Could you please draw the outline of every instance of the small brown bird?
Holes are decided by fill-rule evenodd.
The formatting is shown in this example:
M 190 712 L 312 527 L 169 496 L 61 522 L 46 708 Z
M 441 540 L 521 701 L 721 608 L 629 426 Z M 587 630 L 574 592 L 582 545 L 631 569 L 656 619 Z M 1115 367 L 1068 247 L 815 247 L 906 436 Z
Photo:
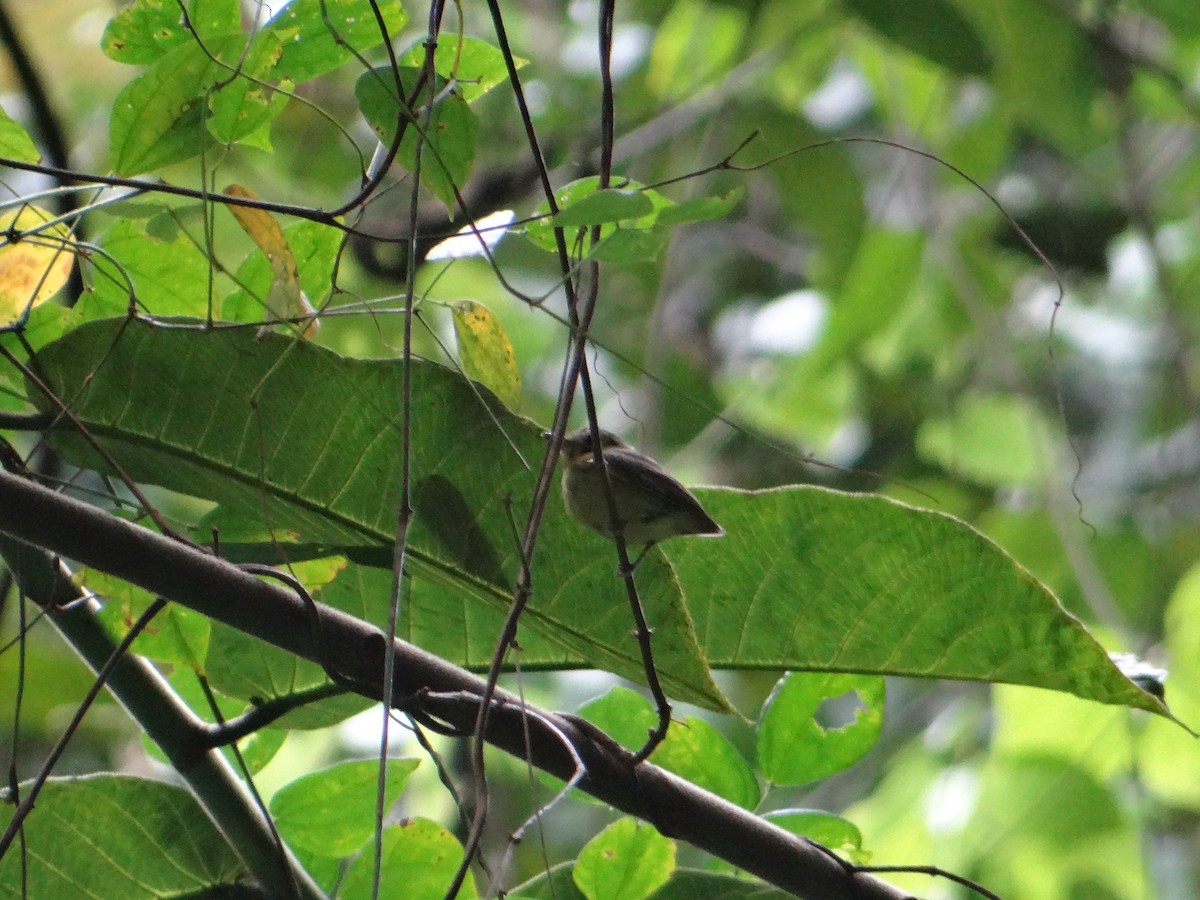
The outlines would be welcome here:
M 591 431 L 585 427 L 565 435 L 561 451 L 563 471 L 561 484 L 565 506 L 570 514 L 588 528 L 609 537 L 621 531 L 628 546 L 645 545 L 630 567 L 634 569 L 654 544 L 673 537 L 689 535 L 721 536 L 725 532 L 705 511 L 694 496 L 652 458 L 636 450 L 608 431 L 600 430 L 599 436 L 618 519 L 614 529 L 606 496 L 603 471 L 594 455 Z

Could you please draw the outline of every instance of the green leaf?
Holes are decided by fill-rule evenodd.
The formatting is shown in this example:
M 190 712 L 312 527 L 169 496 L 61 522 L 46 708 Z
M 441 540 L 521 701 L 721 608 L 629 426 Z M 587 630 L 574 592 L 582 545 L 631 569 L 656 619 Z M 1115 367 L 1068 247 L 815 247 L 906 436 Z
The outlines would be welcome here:
M 186 26 L 178 0 L 138 0 L 119 11 L 109 22 L 101 40 L 101 50 L 111 59 L 125 64 L 147 65 L 155 62 L 170 50 L 183 44 L 196 41 L 197 36 L 202 40 L 239 31 L 242 26 L 238 0 L 188 0 Z
M 443 897 L 463 857 L 462 846 L 451 833 L 428 819 L 414 818 L 386 829 L 383 836 L 382 889 L 378 896 L 422 900 Z M 337 896 L 341 900 L 369 900 L 376 896 L 372 890 L 374 871 L 373 854 L 363 853 L 352 863 Z M 457 895 L 464 900 L 473 900 L 478 896 L 472 879 L 468 878 Z
M 813 782 L 851 766 L 874 746 L 883 724 L 884 683 L 882 678 L 842 674 L 790 673 L 779 682 L 765 705 L 759 726 L 757 749 L 759 766 L 764 776 L 774 784 L 795 785 Z M 823 725 L 818 719 L 818 711 L 824 702 L 849 694 L 856 704 L 851 722 L 836 727 Z
M 100 247 L 105 252 L 91 255 L 97 271 L 93 279 L 94 294 L 99 302 L 111 304 L 114 309 L 129 308 L 131 289 L 140 309 L 153 315 L 206 317 L 209 309 L 209 262 L 186 235 L 177 232 L 170 241 L 150 236 L 138 222 L 120 218 L 101 238 Z
M 0 108 L 0 156 L 22 162 L 36 163 L 40 160 L 41 156 L 32 139 L 23 127 L 9 116 L 4 110 Z
M 809 809 L 783 809 L 769 812 L 763 815 L 766 820 L 792 833 L 806 837 L 828 848 L 849 853 L 860 862 L 865 862 L 866 854 L 862 853 L 862 835 L 858 828 L 851 822 L 839 816 L 819 810 Z
M 651 895 L 654 900 L 695 900 L 699 898 L 718 898 L 722 900 L 790 900 L 794 895 L 771 887 L 758 880 L 726 874 L 678 867 L 668 881 Z M 573 863 L 563 863 L 555 866 L 513 889 L 507 896 L 516 900 L 584 900 L 585 896 L 578 888 L 572 877 L 574 867 Z
M 486 671 L 494 651 L 494 637 L 503 627 L 505 612 L 498 605 L 484 605 L 451 593 L 445 586 L 421 579 L 406 578 L 402 583 L 403 590 L 398 635 L 431 652 L 476 670 Z M 390 569 L 364 565 L 350 565 L 319 593 L 322 602 L 381 626 L 387 622 L 392 576 Z M 540 630 L 522 628 L 521 641 L 523 665 L 571 665 L 573 657 L 565 654 L 562 643 Z M 386 562 L 387 552 L 379 554 L 378 566 Z
M 610 188 L 589 193 L 578 201 L 564 207 L 552 218 L 552 225 L 563 227 L 579 227 L 639 218 L 653 213 L 654 205 L 649 196 L 639 190 Z
M 627 182 L 620 191 L 599 191 L 599 177 L 588 177 L 571 183 L 557 192 L 555 198 L 560 214 L 584 203 L 582 218 L 587 221 L 598 215 L 608 224 L 602 225 L 600 243 L 591 249 L 591 256 L 600 260 L 625 264 L 653 259 L 665 245 L 666 233 L 654 231 L 659 213 L 674 205 L 668 198 L 635 182 Z M 554 229 L 560 222 L 558 216 L 550 217 L 548 203 L 542 202 L 534 212 L 535 220 L 526 224 L 526 235 L 536 245 L 553 253 L 556 249 Z M 568 245 L 573 241 L 573 233 L 567 233 Z M 589 248 L 591 243 L 589 234 L 585 239 Z M 644 200 L 649 200 L 650 206 L 647 211 Z M 596 196 L 601 197 L 596 202 L 589 199 Z
M 512 889 L 507 896 L 516 900 L 586 900 L 585 896 L 576 885 L 573 879 L 574 862 L 566 862 L 555 865 L 533 877 L 528 881 Z
M 206 671 L 212 686 L 227 696 L 245 699 L 256 705 L 262 702 L 292 699 L 329 684 L 329 678 L 321 667 L 219 622 L 213 622 Z M 300 705 L 273 723 L 275 727 L 308 730 L 323 728 L 341 721 L 370 707 L 371 700 L 349 692 Z
M 407 15 L 398 0 L 378 0 L 377 4 L 366 0 L 292 0 L 283 10 L 273 17 L 259 35 L 260 40 L 282 39 L 284 52 L 273 73 L 275 78 L 286 78 L 298 84 L 337 68 L 362 53 L 381 45 L 385 41 L 373 8 L 378 9 L 390 38 L 394 39 L 407 21 Z
M 719 898 L 723 900 L 792 900 L 795 895 L 772 887 L 755 879 L 693 869 L 677 869 L 669 881 L 652 895 L 653 900 L 694 900 L 698 898 Z
M 460 45 L 458 36 L 442 35 L 435 52 L 434 65 L 436 73 L 447 81 L 455 79 L 455 88 L 467 102 L 471 103 L 508 78 L 508 71 L 501 51 L 493 45 L 474 37 L 462 37 Z M 417 44 L 397 60 L 402 67 L 424 68 L 426 50 L 422 44 Z M 518 69 L 526 65 L 528 61 L 516 56 L 513 61 Z
M 655 633 L 655 660 L 668 691 L 677 698 L 723 707 L 704 665 L 858 672 L 1029 684 L 1164 713 L 1164 707 L 1121 675 L 1098 644 L 1040 583 L 985 537 L 955 518 L 872 496 L 796 487 L 762 492 L 702 488 L 695 493 L 727 533 L 719 540 L 675 539 L 652 551 L 637 571 L 641 598 Z M 396 406 L 402 369 L 398 361 L 356 361 L 280 337 L 257 342 L 251 334 L 163 329 L 121 319 L 87 323 L 38 353 L 42 376 L 132 477 L 221 503 L 233 515 L 295 533 L 302 541 L 375 552 L 389 568 L 400 475 Z M 516 559 L 505 500 L 521 509 L 535 482 L 481 406 L 488 407 L 528 461 L 545 451 L 540 428 L 478 395 L 455 373 L 419 360 L 414 363 L 414 520 L 409 557 L 428 611 L 450 624 L 476 619 L 463 603 L 507 611 Z M 642 669 L 610 542 L 579 527 L 554 500 L 548 506 L 540 539 L 555 551 L 538 557 L 538 589 L 523 624 L 559 648 L 529 665 L 591 664 L 639 681 Z M 51 433 L 53 442 L 72 462 L 107 470 L 108 465 L 64 424 Z M 492 646 L 495 632 L 444 633 L 448 642 Z
M 456 190 L 464 184 L 474 158 L 478 121 L 462 96 L 456 93 L 439 94 L 428 118 L 423 105 L 415 108 L 416 123 L 397 95 L 394 75 L 388 67 L 379 67 L 363 74 L 356 82 L 355 91 L 361 111 L 383 144 L 390 146 L 399 127 L 403 124 L 405 131 L 396 159 L 411 172 L 415 171 L 418 151 L 421 155 L 421 183 L 450 208 L 457 208 Z M 420 69 L 402 68 L 399 73 L 405 97 L 410 97 L 418 81 Z M 423 93 L 418 103 L 422 105 L 427 97 Z
M 696 496 L 727 533 L 719 541 L 681 540 L 667 542 L 663 548 L 679 578 L 709 663 L 716 668 L 766 667 L 1018 683 L 1068 692 L 1084 698 L 1165 713 L 1164 707 L 1118 672 L 1102 647 L 1038 580 L 986 537 L 956 518 L 873 495 L 856 495 L 809 487 L 792 487 L 749 493 L 724 489 L 693 489 Z
M 987 854 L 980 858 L 978 878 L 1001 896 L 1051 898 L 1072 897 L 1132 897 L 1144 892 L 1144 874 L 1129 862 L 1140 858 L 1139 835 L 1130 812 L 1110 787 L 1070 761 L 1056 757 L 1031 755 L 1017 758 L 992 757 L 983 768 L 974 813 L 964 833 L 994 836 Z M 1029 852 L 1058 861 L 1052 866 L 1025 864 Z M 1022 827 L 1014 830 L 1013 823 L 1019 821 Z
M 827 134 L 816 129 L 794 111 L 781 109 L 774 103 L 755 102 L 733 107 L 726 118 L 729 131 L 734 134 L 758 132 L 760 136 L 737 155 L 737 162 L 747 167 L 768 164 L 763 175 L 774 179 L 775 193 L 789 222 L 814 239 L 816 254 L 811 267 L 813 284 L 830 293 L 836 292 L 853 260 L 867 222 L 867 210 L 863 199 L 866 188 L 844 145 L 829 144 Z
M 279 32 L 264 30 L 251 43 L 243 59 L 238 60 L 237 75 L 210 95 L 209 103 L 212 114 L 207 123 L 208 129 L 217 140 L 227 144 L 240 141 L 263 128 L 284 109 L 290 99 L 286 91 L 292 87 L 291 81 L 284 81 L 276 91 L 269 82 L 272 70 L 280 59 L 285 48 Z
M 638 263 L 650 262 L 660 257 L 667 245 L 668 235 L 661 231 L 633 230 L 619 229 L 603 237 L 601 243 L 597 244 L 591 255 L 592 260 L 624 266 L 632 266 Z
M 242 863 L 189 792 L 181 787 L 151 780 L 118 775 L 99 775 L 86 777 L 50 779 L 38 797 L 36 812 L 23 823 L 24 852 L 7 853 L 0 862 L 0 892 L 13 897 L 47 898 L 66 897 L 194 896 L 244 882 L 245 875 Z M 0 822 L 7 825 L 15 808 L 5 803 L 0 811 Z M 23 881 L 22 864 L 28 865 L 27 882 Z
M 659 211 L 656 222 L 660 225 L 676 225 L 722 218 L 730 213 L 737 204 L 744 198 L 746 191 L 744 187 L 738 186 L 719 196 L 693 198 L 663 208 Z
M 215 724 L 217 719 L 211 707 L 214 698 L 223 721 L 228 721 L 249 711 L 245 702 L 224 696 L 218 692 L 204 692 L 196 671 L 190 668 L 179 667 L 169 674 L 168 680 L 177 697 L 181 700 L 202 720 Z M 274 758 L 285 742 L 289 732 L 273 727 L 263 727 L 236 741 L 236 755 L 230 746 L 221 747 L 220 752 L 232 766 L 240 767 L 243 762 L 252 774 L 259 772 Z M 142 746 L 151 757 L 165 764 L 169 764 L 167 757 L 155 742 L 143 733 L 141 737 Z
M 1151 14 L 1161 19 L 1172 29 L 1172 33 L 1184 33 L 1195 34 L 1200 33 L 1200 7 L 1188 0 L 1146 0 L 1145 7 Z
M 673 720 L 666 737 L 650 758 L 652 762 L 743 808 L 752 809 L 759 803 L 760 795 L 759 786 L 753 772 L 736 748 L 707 721 L 689 716 L 682 720 Z M 646 699 L 628 688 L 614 687 L 602 697 L 580 707 L 579 715 L 596 725 L 627 749 L 636 750 L 644 744 L 648 733 L 657 723 L 657 715 Z
M 951 417 L 927 419 L 919 428 L 916 440 L 917 453 L 920 457 L 968 479 L 991 485 L 1015 485 L 1036 483 L 1043 474 L 1042 458 L 1051 431 L 1044 417 L 1033 403 L 1014 394 L 972 394 L 963 395 Z
M 163 329 L 120 319 L 85 324 L 38 355 L 43 377 L 71 403 L 72 410 L 132 477 L 221 503 L 225 514 L 312 542 L 374 556 L 377 564 L 390 570 L 401 475 L 397 401 L 404 373 L 400 361 L 357 361 L 281 337 L 258 341 L 248 331 Z M 413 501 L 417 511 L 407 555 L 419 588 L 419 608 L 442 643 L 458 646 L 450 658 L 485 665 L 494 643 L 494 613 L 508 610 L 518 558 L 511 539 L 508 498 L 517 510 L 530 501 L 535 478 L 513 451 L 534 462 L 546 451 L 539 426 L 508 413 L 495 399 L 450 370 L 417 359 L 413 366 Z M 540 538 L 555 552 L 539 558 L 538 587 L 522 627 L 543 634 L 542 656 L 523 655 L 524 667 L 592 664 L 640 682 L 643 668 L 611 542 L 578 526 L 554 497 L 547 510 Z M 641 601 L 655 633 L 654 654 L 661 679 L 674 697 L 727 709 L 705 665 L 674 577 L 656 549 L 637 569 Z M 108 464 L 68 429 L 57 432 L 56 443 L 78 462 L 107 470 Z M 470 620 L 466 632 L 454 623 Z
M 573 879 L 588 900 L 642 900 L 668 881 L 675 868 L 675 843 L 647 824 L 641 824 L 630 818 L 622 818 L 606 828 L 583 848 L 574 866 Z
M 339 858 L 353 854 L 369 841 L 373 833 L 376 810 L 376 790 L 379 768 L 377 759 L 344 762 L 301 777 L 280 789 L 271 800 L 270 809 L 282 837 L 294 848 L 317 856 Z M 387 790 L 384 809 L 390 808 L 403 791 L 408 777 L 418 767 L 419 759 L 388 759 L 387 764 Z
M 654 762 L 707 790 L 745 809 L 754 809 L 760 800 L 759 784 L 751 768 L 734 746 L 709 721 L 693 716 L 688 716 L 679 721 L 673 721 L 667 737 L 651 758 Z
M 1181 577 L 1171 595 L 1164 615 L 1166 655 L 1172 662 L 1171 675 L 1167 682 L 1167 695 L 1177 715 L 1195 727 L 1200 721 L 1200 696 L 1188 687 L 1200 683 L 1200 662 L 1193 648 L 1200 646 L 1200 564 L 1195 564 Z M 1137 768 L 1148 789 L 1160 800 L 1176 808 L 1192 811 L 1200 810 L 1200 754 L 1196 754 L 1196 737 L 1166 722 L 1150 722 L 1139 743 Z
M 169 604 L 151 620 L 146 629 L 136 638 L 132 648 L 134 652 L 158 661 L 193 670 L 201 670 L 207 651 L 211 624 L 208 618 L 176 604 Z M 127 582 L 95 570 L 81 569 L 76 572 L 76 580 L 83 586 L 107 599 L 97 616 L 117 641 L 124 638 L 135 621 L 156 598 Z
M 647 86 L 660 97 L 674 101 L 692 94 L 702 87 L 721 78 L 735 62 L 736 55 L 752 30 L 747 11 L 736 4 L 716 4 L 695 0 L 678 0 L 668 6 L 663 20 L 655 29 L 647 76 Z
M 521 381 L 512 344 L 501 322 L 487 307 L 473 301 L 458 301 L 451 306 L 456 339 L 461 363 L 466 374 L 492 391 L 511 409 L 519 409 L 521 400 Z
M 968 20 L 948 0 L 912 0 L 901 5 L 885 0 L 846 0 L 848 8 L 876 31 L 896 43 L 958 74 L 984 76 L 991 70 L 991 60 L 986 47 Z
M 628 688 L 617 686 L 612 688 L 603 695 L 582 705 L 577 712 L 580 716 L 603 730 L 614 740 L 627 749 L 637 750 L 645 743 L 648 731 L 657 724 L 657 715 L 651 703 L 642 695 Z
M 114 102 L 110 125 L 110 158 L 114 171 L 121 176 L 136 175 L 198 156 L 211 139 L 204 125 L 207 94 L 219 78 L 227 74 L 227 69 L 212 58 L 245 42 L 239 34 L 212 41 L 205 49 L 191 41 L 174 47 L 121 90 Z

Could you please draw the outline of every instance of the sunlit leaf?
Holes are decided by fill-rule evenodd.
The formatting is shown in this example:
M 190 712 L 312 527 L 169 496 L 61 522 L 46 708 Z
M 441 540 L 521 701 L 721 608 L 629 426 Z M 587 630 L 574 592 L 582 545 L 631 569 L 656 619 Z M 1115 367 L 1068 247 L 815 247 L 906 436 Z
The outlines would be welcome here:
M 2 109 L 0 109 L 0 156 L 22 162 L 36 162 L 40 160 L 40 154 L 26 130 Z
M 753 809 L 760 800 L 759 785 L 747 762 L 730 742 L 705 720 L 690 716 L 684 719 L 672 721 L 665 739 L 655 750 L 650 761 L 743 808 Z M 625 687 L 614 687 L 603 696 L 582 706 L 577 713 L 599 727 L 625 748 L 636 752 L 645 742 L 648 734 L 657 724 L 657 714 L 647 699 L 640 694 Z
M 286 92 L 293 85 L 288 79 L 277 85 L 270 80 L 272 71 L 283 53 L 283 40 L 277 31 L 263 31 L 250 45 L 244 58 L 237 60 L 236 78 L 232 72 L 210 96 L 209 103 L 212 114 L 206 125 L 217 140 L 226 143 L 241 141 L 264 127 L 284 109 L 290 99 Z
M 397 0 L 292 0 L 260 31 L 259 40 L 275 40 L 281 37 L 285 50 L 273 73 L 275 78 L 286 78 L 295 83 L 303 82 L 339 67 L 354 58 L 355 52 L 361 53 L 384 43 L 384 33 L 376 16 L 376 9 L 390 38 L 394 39 L 407 21 L 407 14 Z
M 940 64 L 952 71 L 966 74 L 985 75 L 991 70 L 991 60 L 986 47 L 967 19 L 947 0 L 919 0 L 899 6 L 886 0 L 847 0 L 848 8 L 878 32 L 897 44 Z
M 229 211 L 266 257 L 272 271 L 272 282 L 264 302 L 268 318 L 276 320 L 312 315 L 315 311 L 301 287 L 297 263 L 282 229 L 273 214 L 260 208 L 229 204 Z M 224 191 L 231 196 L 257 200 L 253 192 L 241 185 L 231 184 Z M 303 328 L 302 333 L 305 337 L 312 337 L 320 326 L 318 321 L 314 316 Z
M 0 215 L 0 327 L 18 321 L 32 308 L 48 300 L 67 283 L 74 264 L 74 245 L 68 228 L 62 223 L 46 226 L 53 218 L 48 212 L 31 205 L 25 205 L 17 211 Z
M 532 220 L 526 226 L 526 235 L 535 245 L 553 252 L 557 246 L 554 234 L 555 226 L 563 227 L 559 216 L 566 215 L 568 223 L 577 218 L 587 223 L 603 222 L 600 232 L 600 242 L 592 249 L 590 232 L 585 226 L 571 225 L 567 230 L 566 239 L 569 247 L 581 240 L 594 258 L 624 264 L 654 259 L 666 244 L 667 232 L 655 229 L 658 213 L 672 206 L 672 201 L 657 192 L 632 182 L 626 182 L 620 190 L 600 191 L 598 177 L 589 177 L 575 181 L 556 192 L 555 199 L 560 214 L 550 217 L 549 204 L 544 202 L 535 209 Z M 582 213 L 572 214 L 568 212 L 579 205 Z
M 759 725 L 757 748 L 758 761 L 764 776 L 773 783 L 789 785 L 810 783 L 847 768 L 859 759 L 875 744 L 883 724 L 884 683 L 880 678 L 841 674 L 791 673 L 779 682 L 765 705 Z M 850 711 L 838 711 L 842 720 L 838 723 L 822 723 L 817 713 L 824 703 L 841 698 L 849 701 Z
M 122 217 L 99 240 L 104 252 L 91 257 L 96 269 L 93 279 L 94 297 L 114 310 L 127 309 L 133 300 L 144 311 L 157 315 L 177 315 L 206 316 L 210 308 L 209 285 L 209 262 L 192 241 L 176 229 L 169 239 L 151 236 L 145 229 L 151 225 Z
M 668 881 L 675 868 L 675 843 L 662 835 L 650 825 L 637 822 L 630 818 L 622 818 L 605 829 L 584 847 L 575 863 L 573 877 L 576 884 L 589 900 L 643 900 Z
M 241 29 L 241 15 L 238 0 L 188 0 L 186 19 L 178 0 L 137 0 L 118 11 L 108 24 L 101 40 L 101 49 L 111 59 L 125 64 L 147 65 L 153 63 L 170 50 L 185 43 L 233 33 Z
M 984 484 L 1011 485 L 1035 483 L 1042 474 L 1044 451 L 1052 430 L 1045 418 L 1030 401 L 1011 394 L 972 394 L 963 395 L 951 416 L 926 419 L 918 432 L 916 442 L 919 456 L 948 470 Z
M 135 175 L 198 156 L 211 139 L 204 122 L 207 112 L 206 94 L 227 70 L 209 54 L 219 55 L 233 47 L 239 48 L 245 39 L 239 34 L 213 41 L 204 49 L 191 40 L 175 46 L 122 89 L 114 102 L 110 125 L 109 151 L 114 170 L 121 175 Z
M 359 850 L 372 836 L 376 811 L 376 786 L 379 775 L 379 763 L 375 759 L 344 762 L 303 776 L 281 788 L 271 800 L 271 812 L 282 836 L 293 848 L 317 855 L 334 858 L 348 856 Z M 387 764 L 387 790 L 385 809 L 391 806 L 403 791 L 408 777 L 420 762 L 415 759 L 388 759 Z
M 451 306 L 460 359 L 466 375 L 490 388 L 510 409 L 519 409 L 521 397 L 520 375 L 512 344 L 501 322 L 487 307 L 473 301 L 458 301 Z
M 343 236 L 337 228 L 309 221 L 294 222 L 282 230 L 295 261 L 303 297 L 311 298 L 309 302 L 319 304 L 329 293 L 337 257 L 343 246 Z M 263 320 L 266 301 L 276 282 L 273 267 L 262 248 L 256 248 L 242 263 L 237 270 L 235 280 L 240 287 L 222 302 L 221 315 L 225 320 L 243 322 L 259 322 Z
M 370 900 L 376 896 L 391 897 L 431 898 L 443 896 L 463 856 L 462 846 L 450 832 L 428 819 L 412 818 L 385 829 L 383 834 L 382 863 L 383 880 L 381 893 L 377 894 L 372 889 L 376 869 L 373 854 L 364 852 L 350 866 L 338 892 L 338 900 Z M 469 876 L 457 896 L 465 900 L 474 900 L 479 896 Z
M 133 642 L 133 651 L 146 657 L 195 671 L 203 671 L 203 664 L 207 651 L 211 623 L 206 617 L 178 605 L 170 604 L 155 616 Z M 80 586 L 101 596 L 105 601 L 97 616 L 117 642 L 125 637 L 136 620 L 156 598 L 138 587 L 97 570 L 83 569 L 76 572 L 76 580 Z
M 626 189 L 606 189 L 589 193 L 578 201 L 563 208 L 552 218 L 552 224 L 562 227 L 576 227 L 614 222 L 646 216 L 655 210 L 651 198 L 641 191 Z
M 804 836 L 829 848 L 850 852 L 862 863 L 869 854 L 861 853 L 863 839 L 860 831 L 853 823 L 842 817 L 817 809 L 780 809 L 763 814 L 766 820 L 792 833 Z
M 221 886 L 230 889 L 246 877 L 243 864 L 187 788 L 148 779 L 108 774 L 87 777 L 50 779 L 38 797 L 37 810 L 23 825 L 23 843 L 28 852 L 5 854 L 0 864 L 0 889 L 9 895 L 42 898 L 79 896 L 82 885 L 92 897 L 128 897 L 133 884 L 142 895 L 176 896 L 218 893 Z M 16 807 L 6 803 L 0 809 L 0 822 L 7 823 Z M 80 852 L 80 835 L 86 835 L 87 852 Z

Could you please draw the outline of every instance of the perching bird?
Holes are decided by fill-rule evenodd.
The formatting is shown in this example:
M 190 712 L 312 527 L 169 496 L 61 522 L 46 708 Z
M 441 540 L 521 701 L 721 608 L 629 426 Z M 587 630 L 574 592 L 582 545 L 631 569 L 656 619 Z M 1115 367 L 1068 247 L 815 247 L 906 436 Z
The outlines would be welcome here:
M 565 435 L 561 450 L 563 499 L 568 512 L 585 526 L 608 537 L 613 537 L 619 529 L 629 547 L 645 545 L 630 567 L 635 568 L 653 544 L 678 536 L 693 535 L 721 536 L 725 531 L 708 514 L 692 494 L 652 458 L 636 450 L 608 431 L 600 430 L 599 436 L 617 513 L 616 529 L 611 518 L 603 471 L 595 457 L 590 429 L 585 427 Z

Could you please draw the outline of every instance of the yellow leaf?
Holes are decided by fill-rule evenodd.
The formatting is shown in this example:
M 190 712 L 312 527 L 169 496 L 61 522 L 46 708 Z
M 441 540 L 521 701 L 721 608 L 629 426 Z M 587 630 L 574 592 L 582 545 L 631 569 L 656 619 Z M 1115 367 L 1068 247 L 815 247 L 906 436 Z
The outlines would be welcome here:
M 47 300 L 65 285 L 69 278 L 74 264 L 74 243 L 65 224 L 44 225 L 54 218 L 50 213 L 31 205 L 25 205 L 20 211 L 0 216 L 0 327 L 20 321 L 29 309 Z
M 229 209 L 243 229 L 265 255 L 272 270 L 272 283 L 264 303 L 268 319 L 281 319 L 312 315 L 302 332 L 305 337 L 312 337 L 319 325 L 313 308 L 301 287 L 296 260 L 280 225 L 273 215 L 265 210 L 229 204 Z M 258 199 L 252 191 L 238 184 L 230 184 L 225 191 L 228 195 L 250 199 Z
M 467 376 L 491 389 L 510 410 L 519 408 L 521 389 L 520 376 L 511 342 L 501 323 L 487 307 L 474 301 L 460 301 L 452 305 L 453 318 L 460 359 Z

